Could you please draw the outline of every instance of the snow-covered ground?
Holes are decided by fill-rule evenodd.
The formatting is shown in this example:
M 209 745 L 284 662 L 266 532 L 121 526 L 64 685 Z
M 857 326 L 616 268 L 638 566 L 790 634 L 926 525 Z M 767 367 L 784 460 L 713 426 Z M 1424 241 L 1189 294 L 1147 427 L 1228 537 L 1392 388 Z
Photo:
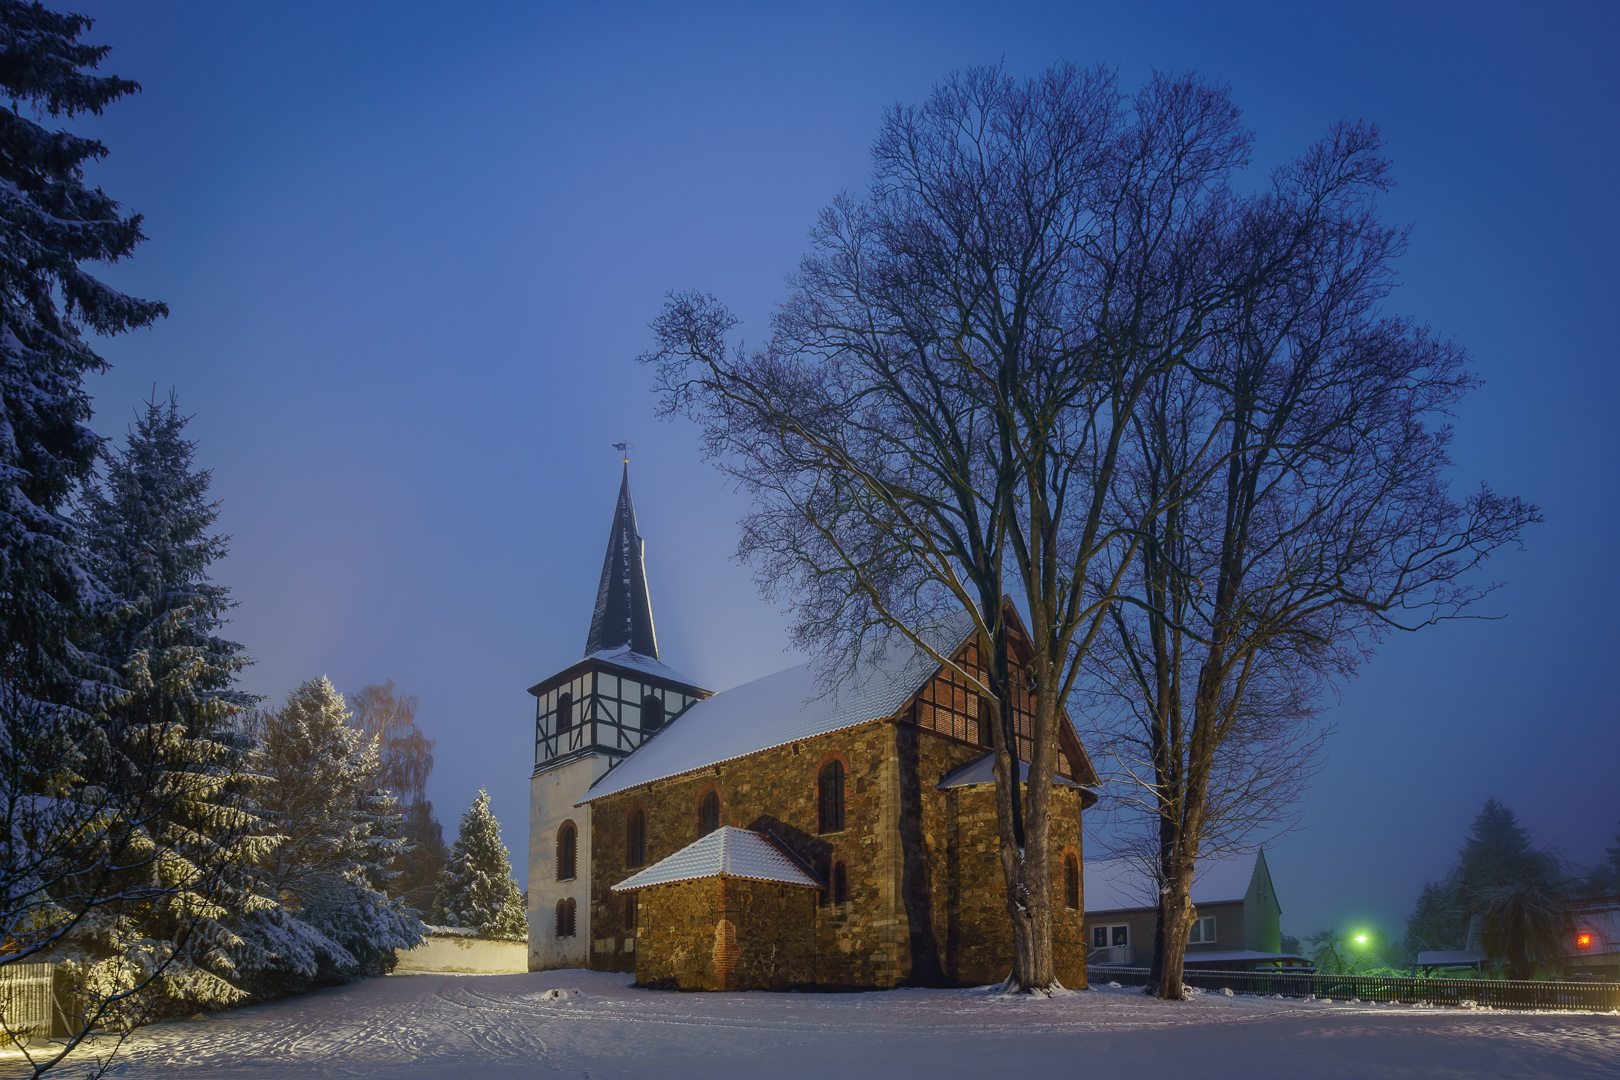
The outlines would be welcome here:
M 978 991 L 908 990 L 859 994 L 677 994 L 630 989 L 627 976 L 571 971 L 500 976 L 405 975 L 376 979 L 285 1001 L 146 1028 L 128 1041 L 114 1074 L 126 1078 L 256 1078 L 350 1077 L 437 1080 L 550 1076 L 604 1078 L 816 1077 L 1008 1076 L 1235 1077 L 1620 1077 L 1620 1015 L 1521 1013 L 1260 999 L 1207 993 L 1188 1003 L 1162 1004 L 1130 989 L 1105 988 L 1044 1000 L 1006 999 Z

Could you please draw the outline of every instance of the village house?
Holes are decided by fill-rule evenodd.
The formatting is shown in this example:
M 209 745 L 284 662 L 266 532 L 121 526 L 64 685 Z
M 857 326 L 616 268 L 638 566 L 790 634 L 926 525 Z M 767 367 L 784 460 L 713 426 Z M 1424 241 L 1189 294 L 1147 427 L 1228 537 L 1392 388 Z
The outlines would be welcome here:
M 581 966 L 634 973 L 641 984 L 711 990 L 981 984 L 1005 979 L 1012 964 L 1012 940 L 999 861 L 989 734 L 980 700 L 961 679 L 902 637 L 831 691 L 804 665 L 714 695 L 660 662 L 626 470 L 584 659 L 530 688 L 537 701 L 530 846 L 530 968 Z M 1052 897 L 1058 978 L 1067 987 L 1086 985 L 1081 819 L 1098 780 L 1071 724 L 1064 717 L 1051 830 Z M 931 629 L 930 645 L 969 671 L 980 666 L 978 641 L 965 614 Z M 1025 777 L 1033 724 L 1028 697 L 1017 702 Z
M 1185 957 L 1186 966 L 1236 970 L 1305 964 L 1305 958 L 1281 952 L 1280 907 L 1263 850 L 1247 855 L 1213 857 L 1199 860 L 1191 895 L 1196 912 Z M 1157 947 L 1158 886 L 1135 859 L 1088 860 L 1084 865 L 1085 917 L 1091 964 L 1149 967 Z

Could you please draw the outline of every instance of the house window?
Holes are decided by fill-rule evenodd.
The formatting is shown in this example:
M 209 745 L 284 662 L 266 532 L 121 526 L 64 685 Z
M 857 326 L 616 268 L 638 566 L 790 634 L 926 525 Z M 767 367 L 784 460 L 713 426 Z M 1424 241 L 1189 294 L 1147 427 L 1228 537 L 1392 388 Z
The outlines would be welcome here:
M 556 880 L 561 881 L 573 880 L 576 875 L 577 833 L 575 825 L 572 821 L 565 821 L 558 831 L 556 841 Z
M 624 894 L 623 901 L 623 924 L 626 931 L 634 932 L 638 928 L 639 914 L 639 891 L 631 891 Z
M 832 902 L 836 905 L 847 903 L 849 899 L 847 865 L 842 859 L 833 863 L 831 884 Z
M 1189 944 L 1206 944 L 1216 942 L 1216 919 L 1212 917 L 1202 917 L 1194 919 L 1188 940 Z
M 626 866 L 631 867 L 639 867 L 644 865 L 646 860 L 646 846 L 647 824 L 646 811 L 642 808 L 637 808 L 631 814 L 627 823 L 626 834 Z
M 558 901 L 556 908 L 556 931 L 555 936 L 559 939 L 574 937 L 576 933 L 576 901 L 570 897 Z
M 650 733 L 658 731 L 663 725 L 665 716 L 663 699 L 649 693 L 642 699 L 641 708 L 641 730 Z
M 823 766 L 818 776 L 818 832 L 823 834 L 842 831 L 845 826 L 844 816 L 845 804 L 845 778 L 843 764 L 834 759 Z
M 700 800 L 698 810 L 698 836 L 704 836 L 717 830 L 720 825 L 720 798 L 718 792 L 711 789 L 703 794 Z
M 556 731 L 558 735 L 566 734 L 571 730 L 573 718 L 572 713 L 573 700 L 571 693 L 565 692 L 559 695 L 556 716 Z
M 1105 948 L 1113 946 L 1129 946 L 1129 928 L 1127 924 L 1118 925 L 1094 925 L 1092 929 L 1092 948 Z
M 1077 858 L 1072 854 L 1065 854 L 1063 869 L 1063 879 L 1064 901 L 1066 907 L 1072 910 L 1078 910 L 1080 906 L 1080 872 Z

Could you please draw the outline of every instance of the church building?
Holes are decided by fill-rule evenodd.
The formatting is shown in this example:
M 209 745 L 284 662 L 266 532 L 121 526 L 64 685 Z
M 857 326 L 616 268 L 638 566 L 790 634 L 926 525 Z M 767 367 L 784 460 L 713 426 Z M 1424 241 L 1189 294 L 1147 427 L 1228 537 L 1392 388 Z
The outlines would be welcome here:
M 985 984 L 1002 980 L 1012 965 L 1012 939 L 999 860 L 987 709 L 963 682 L 901 636 L 831 692 L 803 665 L 715 694 L 661 663 L 626 467 L 583 659 L 529 689 L 536 699 L 535 764 L 530 787 L 530 969 L 577 967 L 633 972 L 641 985 L 718 990 Z M 1071 723 L 1064 717 L 1051 825 L 1054 944 L 1059 980 L 1069 988 L 1086 985 L 1081 812 L 1095 802 L 1096 776 Z M 980 667 L 977 637 L 965 614 L 932 629 L 930 644 L 968 670 Z M 1020 755 L 1027 778 L 1033 702 L 1019 700 Z

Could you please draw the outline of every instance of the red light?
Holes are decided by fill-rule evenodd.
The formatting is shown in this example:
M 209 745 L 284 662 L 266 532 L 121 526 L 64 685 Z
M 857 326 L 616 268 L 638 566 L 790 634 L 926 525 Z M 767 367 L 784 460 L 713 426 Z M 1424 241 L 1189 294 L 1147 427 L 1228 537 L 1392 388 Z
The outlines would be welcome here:
M 1588 950 L 1592 947 L 1593 941 L 1593 935 L 1589 932 L 1582 932 L 1577 934 L 1576 939 L 1576 945 L 1578 949 L 1584 950 Z

